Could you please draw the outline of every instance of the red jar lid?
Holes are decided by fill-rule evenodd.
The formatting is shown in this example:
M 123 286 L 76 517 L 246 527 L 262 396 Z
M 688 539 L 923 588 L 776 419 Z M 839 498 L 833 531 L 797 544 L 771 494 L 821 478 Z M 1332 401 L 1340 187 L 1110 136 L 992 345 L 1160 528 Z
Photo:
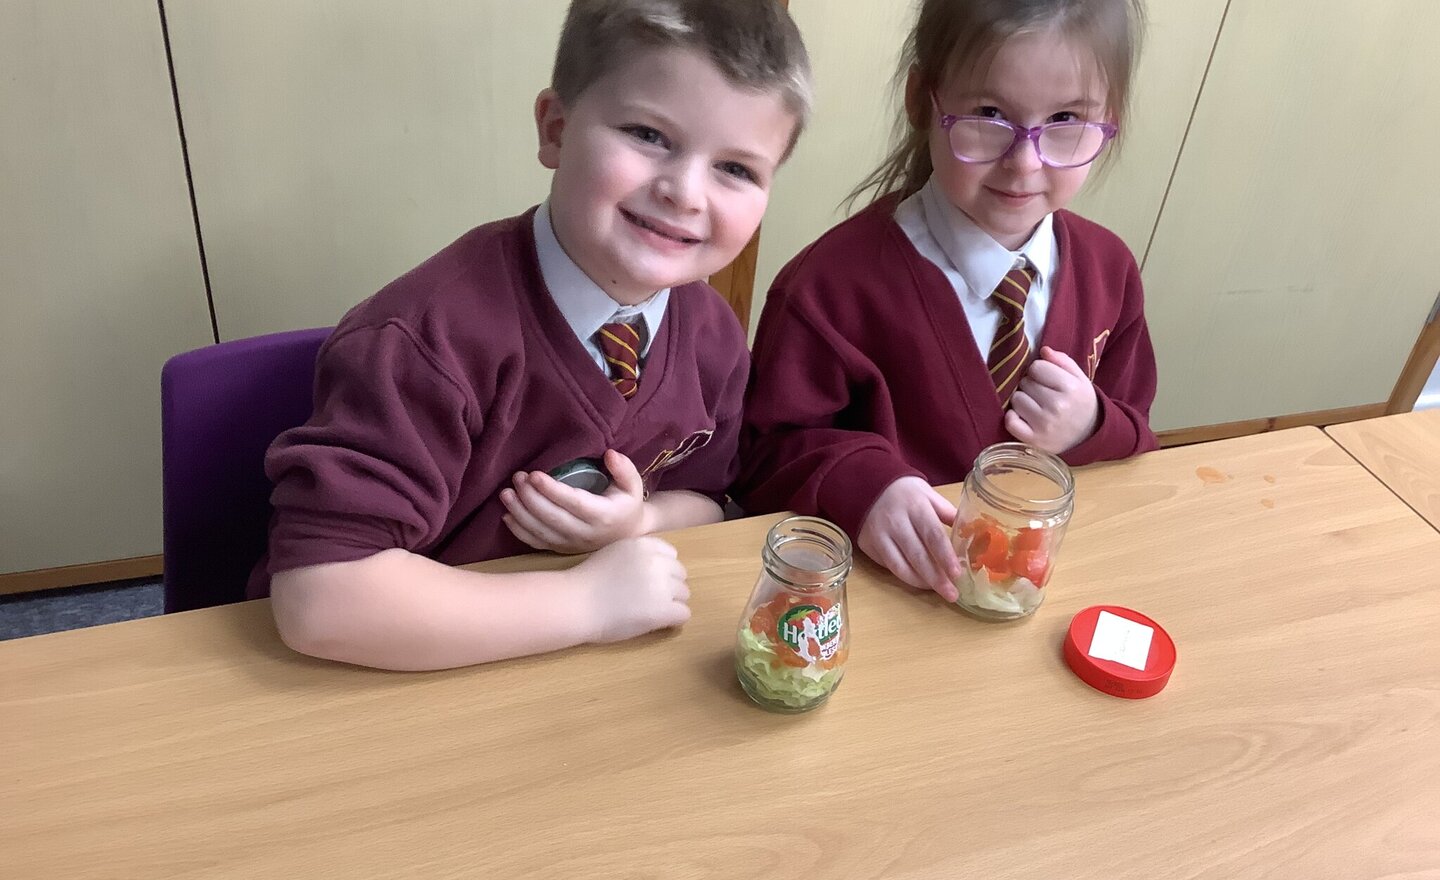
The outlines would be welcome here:
M 1168 682 L 1176 660 L 1176 649 L 1168 633 L 1153 620 L 1135 611 L 1117 606 L 1102 605 L 1089 607 L 1077 613 L 1071 621 L 1064 645 L 1064 657 L 1071 670 L 1082 680 L 1096 689 L 1113 696 L 1132 699 L 1150 697 L 1160 692 Z

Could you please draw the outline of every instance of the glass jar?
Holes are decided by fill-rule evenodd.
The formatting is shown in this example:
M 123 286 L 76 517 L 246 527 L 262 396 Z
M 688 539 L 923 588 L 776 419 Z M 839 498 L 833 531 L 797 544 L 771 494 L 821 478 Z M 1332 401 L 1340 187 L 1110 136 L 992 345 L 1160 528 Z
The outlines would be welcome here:
M 952 530 L 952 543 L 961 564 L 957 604 L 972 615 L 985 620 L 1010 620 L 1028 616 L 1041 605 L 1074 504 L 1074 479 L 1069 467 L 1056 456 L 1021 443 L 992 444 L 981 452 L 966 479 Z
M 845 588 L 852 561 L 851 541 L 839 527 L 818 517 L 796 516 L 782 520 L 769 530 L 762 552 L 762 570 L 740 622 L 737 638 L 735 666 L 742 688 L 758 705 L 777 712 L 800 713 L 823 704 L 840 682 L 850 647 Z

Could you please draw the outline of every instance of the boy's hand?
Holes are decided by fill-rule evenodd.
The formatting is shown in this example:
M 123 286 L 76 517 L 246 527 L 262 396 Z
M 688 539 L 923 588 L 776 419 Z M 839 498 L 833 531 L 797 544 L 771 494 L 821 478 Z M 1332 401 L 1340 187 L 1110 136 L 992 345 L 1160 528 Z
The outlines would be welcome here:
M 500 491 L 500 499 L 507 511 L 502 519 L 515 536 L 533 548 L 569 554 L 594 551 L 622 539 L 644 535 L 650 531 L 650 510 L 644 499 L 643 480 L 632 462 L 621 453 L 610 449 L 605 456 L 605 464 L 611 475 L 611 484 L 601 496 L 563 484 L 543 472 L 516 473 L 513 488 Z
M 1046 346 L 1041 349 L 1041 356 L 1031 364 L 1013 396 L 1004 421 L 1005 428 L 1015 439 L 1054 454 L 1063 453 L 1091 436 L 1096 426 L 1099 405 L 1094 387 L 1082 369 L 1066 354 Z
M 681 625 L 692 616 L 687 604 L 690 594 L 686 572 L 673 546 L 658 537 L 641 537 L 610 544 L 568 572 L 582 584 L 589 599 L 589 617 L 593 622 L 590 641 L 612 642 L 631 638 L 656 629 Z
M 956 516 L 956 509 L 918 476 L 899 478 L 884 490 L 871 508 L 862 525 L 858 541 L 860 550 L 911 586 L 934 591 L 948 601 L 954 602 L 959 596 L 954 581 L 960 574 L 960 567 L 947 531 Z

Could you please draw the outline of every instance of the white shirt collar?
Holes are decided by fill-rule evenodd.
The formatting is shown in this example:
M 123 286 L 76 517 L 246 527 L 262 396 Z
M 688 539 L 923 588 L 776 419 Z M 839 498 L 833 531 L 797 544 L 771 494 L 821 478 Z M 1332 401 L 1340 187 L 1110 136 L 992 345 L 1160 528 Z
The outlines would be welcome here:
M 1027 259 L 1037 272 L 1037 284 L 1048 284 L 1056 268 L 1058 250 L 1053 229 L 1053 214 L 1046 215 L 1028 241 L 1017 251 L 1010 251 L 1001 245 L 940 193 L 932 177 L 919 192 L 927 227 L 942 251 L 954 266 L 973 294 L 982 299 L 988 298 L 1021 258 Z
M 553 230 L 547 201 L 539 206 L 534 215 L 534 233 L 541 274 L 553 300 L 568 324 L 583 344 L 589 343 L 603 324 L 617 320 L 640 323 L 644 326 L 642 356 L 646 354 L 661 325 L 670 292 L 669 288 L 659 291 L 643 303 L 633 306 L 623 306 L 616 302 L 585 274 L 562 248 Z

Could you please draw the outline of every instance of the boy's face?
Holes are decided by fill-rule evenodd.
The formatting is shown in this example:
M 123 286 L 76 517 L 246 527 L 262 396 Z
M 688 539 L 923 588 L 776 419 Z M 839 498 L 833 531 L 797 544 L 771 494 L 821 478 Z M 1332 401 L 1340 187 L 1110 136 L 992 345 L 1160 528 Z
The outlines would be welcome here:
M 618 303 L 635 304 L 668 287 L 705 278 L 732 262 L 753 235 L 766 208 L 772 180 L 788 146 L 797 121 L 776 93 L 744 91 L 730 84 L 704 56 L 688 49 L 645 51 L 594 83 L 568 107 L 548 88 L 535 101 L 540 162 L 555 171 L 550 198 L 552 223 L 561 246 L 576 264 Z

